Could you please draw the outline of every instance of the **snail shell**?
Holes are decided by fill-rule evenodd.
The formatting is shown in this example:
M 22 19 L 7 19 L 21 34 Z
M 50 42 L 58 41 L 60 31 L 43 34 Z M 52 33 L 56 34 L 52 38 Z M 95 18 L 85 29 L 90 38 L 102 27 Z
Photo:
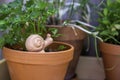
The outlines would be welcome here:
M 27 50 L 30 51 L 40 51 L 44 50 L 45 42 L 43 38 L 37 34 L 32 34 L 34 35 L 30 35 L 27 39 L 25 45 Z

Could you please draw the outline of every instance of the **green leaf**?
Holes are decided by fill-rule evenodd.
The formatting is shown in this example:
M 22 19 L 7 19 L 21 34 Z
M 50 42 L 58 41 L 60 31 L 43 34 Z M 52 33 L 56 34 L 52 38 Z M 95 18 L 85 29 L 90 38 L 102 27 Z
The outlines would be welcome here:
M 60 45 L 57 50 L 60 51 L 60 50 L 64 50 L 66 47 L 64 45 Z
M 109 20 L 104 18 L 103 17 L 102 23 L 106 25 L 110 24 L 109 23 Z
M 2 36 L 0 39 L 0 47 L 1 49 L 4 45 L 5 40 Z
M 120 0 L 118 0 L 116 1 L 120 3 Z
M 108 35 L 109 33 L 109 31 L 105 30 L 101 32 L 100 35 Z
M 47 4 L 48 3 L 43 2 L 39 3 L 40 2 L 36 3 L 35 9 L 36 8 L 41 9 L 45 9 Z
M 3 8 L 8 8 L 8 5 L 6 4 L 2 4 Z
M 120 30 L 120 24 L 116 24 L 114 25 L 116 29 Z
M 103 11 L 103 13 L 106 17 L 108 14 L 108 9 L 106 7 Z
M 7 21 L 1 20 L 0 23 L 0 25 L 4 25 L 6 22 Z
M 116 31 L 116 28 L 114 27 L 110 30 L 115 31 Z
M 105 42 L 111 38 L 109 37 L 108 35 L 104 40 Z
M 107 6 L 110 6 L 111 4 L 111 0 L 107 0 Z
M 116 31 L 113 31 L 111 32 L 112 36 L 118 36 L 120 34 Z
M 38 18 L 40 13 L 36 11 L 32 11 L 34 12 L 31 12 L 30 17 L 32 19 Z
M 98 12 L 98 16 L 99 14 L 102 18 L 104 15 L 100 12 Z
M 49 31 L 50 31 L 52 35 L 52 37 L 58 37 L 62 35 L 63 34 L 59 34 L 58 31 L 58 29 L 56 28 L 49 28 L 48 32 Z

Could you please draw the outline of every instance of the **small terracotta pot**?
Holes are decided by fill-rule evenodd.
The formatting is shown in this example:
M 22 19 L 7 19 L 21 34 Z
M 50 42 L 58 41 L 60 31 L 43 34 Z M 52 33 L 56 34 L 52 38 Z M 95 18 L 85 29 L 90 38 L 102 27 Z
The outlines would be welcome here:
M 100 52 L 101 50 L 103 60 L 105 73 L 106 75 L 106 79 L 109 80 L 120 80 L 120 46 L 119 45 L 115 45 L 106 43 L 100 42 L 99 46 L 100 48 Z
M 55 42 L 49 46 L 51 47 L 49 48 L 57 48 L 57 46 L 62 45 L 63 45 L 68 49 L 61 51 L 53 52 L 49 52 L 37 54 L 39 53 L 38 51 L 36 55 L 36 52 L 32 52 L 22 51 L 15 50 L 4 47 L 3 50 L 4 58 L 6 59 L 8 66 L 10 74 L 12 80 L 64 80 L 64 79 L 67 69 L 69 63 L 72 59 L 73 57 L 73 53 L 74 49 L 72 45 L 61 42 Z
M 65 26 L 51 25 L 46 26 L 49 28 L 54 28 L 58 29 L 58 33 L 63 35 L 55 38 L 53 39 L 56 41 L 60 41 L 68 43 L 74 46 L 75 49 L 74 52 L 73 60 L 70 62 L 66 75 L 65 80 L 70 80 L 76 76 L 75 72 L 79 59 L 83 46 L 83 42 L 86 36 L 86 34 L 82 31 L 76 28 L 74 28 L 74 29 L 68 26 Z

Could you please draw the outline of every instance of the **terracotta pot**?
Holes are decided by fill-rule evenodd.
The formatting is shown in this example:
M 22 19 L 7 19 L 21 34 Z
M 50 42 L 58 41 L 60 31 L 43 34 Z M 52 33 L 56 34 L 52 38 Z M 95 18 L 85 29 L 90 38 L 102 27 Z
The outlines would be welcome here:
M 65 74 L 66 74 L 66 70 L 70 61 L 71 61 L 73 57 L 73 53 L 74 49 L 72 45 L 61 42 L 55 42 L 50 46 L 51 50 L 53 48 L 57 48 L 57 46 L 62 45 L 64 45 L 67 49 L 63 51 L 52 52 L 40 53 L 39 55 L 39 52 L 32 52 L 22 51 L 14 50 L 4 47 L 3 50 L 4 57 L 7 61 L 8 66 L 10 74 L 12 80 L 64 80 Z
M 103 60 L 105 73 L 106 75 L 106 79 L 109 80 L 120 80 L 120 46 L 119 45 L 115 45 L 106 43 L 100 42 L 100 52 L 101 50 Z
M 73 59 L 70 63 L 66 74 L 65 80 L 70 80 L 75 77 L 76 73 L 75 75 L 75 72 L 79 58 L 80 55 L 82 50 L 83 45 L 83 41 L 86 35 L 84 32 L 80 30 L 75 28 L 75 29 L 74 31 L 71 27 L 65 26 L 65 27 L 53 25 L 49 26 L 51 25 L 48 25 L 49 29 L 50 27 L 53 28 L 57 28 L 58 29 L 58 33 L 63 35 L 61 36 L 53 39 L 56 41 L 59 41 L 66 42 L 74 46 L 75 50 L 74 51 L 74 55 Z M 77 32 L 77 36 L 76 34 Z

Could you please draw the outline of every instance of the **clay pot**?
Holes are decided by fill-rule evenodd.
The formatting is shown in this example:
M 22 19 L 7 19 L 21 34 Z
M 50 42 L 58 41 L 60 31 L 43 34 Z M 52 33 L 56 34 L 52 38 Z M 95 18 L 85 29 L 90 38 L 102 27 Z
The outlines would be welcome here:
M 101 50 L 104 65 L 104 69 L 106 77 L 107 80 L 120 80 L 120 46 L 119 45 L 115 45 L 106 43 L 100 42 L 99 46 L 100 48 L 100 52 Z
M 76 73 L 75 75 L 75 72 L 79 59 L 83 46 L 83 41 L 86 36 L 86 34 L 82 31 L 76 28 L 75 29 L 74 31 L 71 27 L 65 26 L 61 27 L 63 26 L 51 25 L 46 26 L 49 28 L 57 28 L 58 29 L 58 33 L 63 35 L 53 39 L 56 41 L 60 41 L 68 43 L 74 46 L 75 50 L 74 51 L 74 56 L 72 60 L 69 65 L 66 75 L 65 80 L 70 80 L 75 77 Z M 77 36 L 76 34 L 77 32 Z
M 57 52 L 46 52 L 44 53 L 34 52 L 20 51 L 11 49 L 4 47 L 3 50 L 4 57 L 6 60 L 8 65 L 9 73 L 10 71 L 11 80 L 64 80 L 64 79 L 67 69 L 69 63 L 72 59 L 73 57 L 73 53 L 74 49 L 72 45 L 61 42 L 54 42 L 54 43 L 47 47 L 47 49 L 48 47 L 51 51 L 52 49 Z M 64 45 L 66 49 L 62 51 L 56 51 L 56 48 L 61 45 Z

